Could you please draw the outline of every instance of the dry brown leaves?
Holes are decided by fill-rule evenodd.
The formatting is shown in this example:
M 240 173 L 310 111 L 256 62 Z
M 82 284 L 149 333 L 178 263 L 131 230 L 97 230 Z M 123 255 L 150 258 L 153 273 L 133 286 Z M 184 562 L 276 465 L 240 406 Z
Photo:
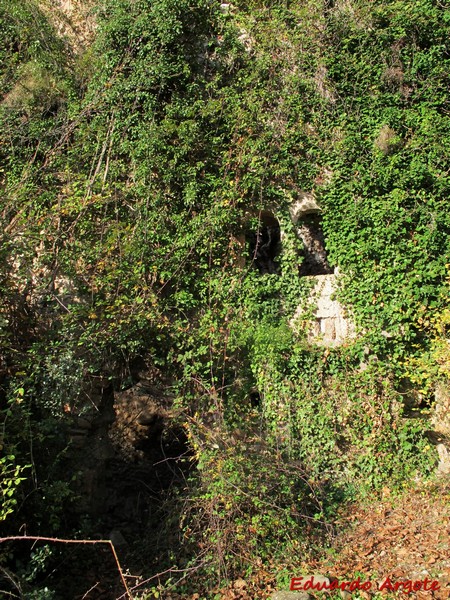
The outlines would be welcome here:
M 401 498 L 391 498 L 387 488 L 382 500 L 373 502 L 370 506 L 362 507 L 354 506 L 340 521 L 336 558 L 325 560 L 315 566 L 315 570 L 342 580 L 354 579 L 356 574 L 361 576 L 361 581 L 368 580 L 372 581 L 374 590 L 388 576 L 392 582 L 409 580 L 422 581 L 426 578 L 439 581 L 439 591 L 419 591 L 408 594 L 384 591 L 388 597 L 446 600 L 450 597 L 450 479 L 437 484 L 427 484 L 410 491 Z
M 448 600 L 450 596 L 450 478 L 432 484 L 422 485 L 408 492 L 402 497 L 392 497 L 388 489 L 384 490 L 383 498 L 365 506 L 355 505 L 340 517 L 337 527 L 338 533 L 334 547 L 327 557 L 299 564 L 299 571 L 291 576 L 318 573 L 343 581 L 355 580 L 360 575 L 361 582 L 372 581 L 371 592 L 360 592 L 360 596 L 345 593 L 346 598 L 364 598 L 371 600 L 381 584 L 388 576 L 392 582 L 434 580 L 439 582 L 440 589 L 436 591 L 419 591 L 408 593 L 386 591 L 380 592 L 388 598 L 402 598 L 412 600 Z M 276 588 L 273 574 L 261 573 L 247 581 L 239 579 L 227 588 L 219 591 L 221 600 L 266 600 Z

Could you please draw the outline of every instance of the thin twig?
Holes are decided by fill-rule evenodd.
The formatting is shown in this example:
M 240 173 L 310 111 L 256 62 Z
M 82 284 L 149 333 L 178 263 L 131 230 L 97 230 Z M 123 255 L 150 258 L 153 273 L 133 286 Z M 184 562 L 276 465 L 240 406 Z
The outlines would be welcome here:
M 0 590 L 1 593 L 8 593 L 10 597 L 14 598 L 18 598 L 23 596 L 21 587 L 20 582 L 16 580 L 14 575 L 6 568 L 0 566 L 0 571 L 6 579 L 10 581 L 14 586 L 18 592 L 19 592 L 20 596 L 18 596 L 12 592 L 5 592 L 4 590 Z
M 21 598 L 12 592 L 5 590 L 0 590 L 0 594 L 5 594 L 9 597 L 14 598 L 19 598 L 19 599 Z
M 95 589 L 99 584 L 101 582 L 97 582 L 88 590 L 86 592 L 83 596 L 81 600 L 85 600 L 85 599 L 91 591 Z
M 115 119 L 112 115 L 108 128 L 105 139 L 103 143 L 99 158 L 94 172 L 89 182 L 86 194 L 86 198 L 91 195 L 93 186 L 98 175 L 100 171 L 107 148 L 109 147 L 107 158 L 107 165 L 104 176 L 103 183 L 104 185 L 106 178 L 107 174 L 107 170 L 109 166 L 109 151 L 111 150 L 112 140 L 112 135 L 115 125 Z

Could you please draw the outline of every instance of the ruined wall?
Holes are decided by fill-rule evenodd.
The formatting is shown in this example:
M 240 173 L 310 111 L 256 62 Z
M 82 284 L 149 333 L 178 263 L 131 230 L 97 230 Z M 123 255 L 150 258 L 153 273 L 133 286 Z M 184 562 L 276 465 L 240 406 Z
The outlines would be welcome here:
M 326 242 L 321 225 L 321 209 L 313 193 L 302 192 L 289 210 L 292 221 L 296 227 L 298 237 L 302 241 L 304 248 L 299 273 L 304 279 L 312 283 L 312 288 L 307 302 L 298 307 L 291 321 L 291 325 L 296 332 L 306 332 L 307 338 L 311 343 L 326 346 L 336 346 L 341 345 L 355 336 L 355 327 L 341 305 L 334 297 L 337 286 L 337 276 L 328 263 L 326 252 Z
M 305 331 L 309 342 L 319 345 L 332 347 L 341 345 L 355 337 L 355 327 L 339 302 L 333 298 L 337 286 L 336 275 L 332 274 L 310 276 L 306 278 L 314 283 L 306 305 L 300 305 L 290 323 L 295 332 Z
M 289 205 L 289 215 L 295 227 L 294 232 L 304 248 L 298 253 L 298 276 L 313 285 L 307 302 L 299 306 L 290 322 L 294 331 L 306 333 L 309 343 L 325 346 L 339 346 L 355 337 L 355 326 L 340 303 L 334 297 L 337 287 L 337 275 L 334 268 L 329 265 L 326 252 L 326 242 L 321 221 L 321 209 L 313 192 L 298 191 L 296 200 Z M 279 272 L 278 269 L 272 270 L 258 264 L 258 244 L 254 242 L 262 235 L 258 232 L 251 232 L 252 237 L 243 237 L 239 242 L 241 257 L 240 266 L 246 263 L 241 256 L 246 249 L 246 244 L 250 246 L 249 259 L 256 265 L 262 275 Z M 251 216 L 258 218 L 263 227 L 275 226 L 279 227 L 276 207 L 269 207 L 254 215 L 247 215 L 249 220 Z M 282 252 L 284 233 L 281 229 L 279 248 L 276 253 Z

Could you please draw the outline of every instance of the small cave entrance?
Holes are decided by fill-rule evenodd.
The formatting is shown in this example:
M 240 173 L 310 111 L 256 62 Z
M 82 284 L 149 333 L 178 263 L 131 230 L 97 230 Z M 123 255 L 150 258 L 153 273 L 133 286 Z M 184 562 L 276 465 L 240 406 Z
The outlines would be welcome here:
M 301 254 L 303 260 L 299 268 L 299 276 L 309 276 L 330 274 L 334 273 L 334 269 L 329 265 L 325 245 L 325 240 L 321 220 L 321 215 L 316 212 L 302 215 L 297 224 L 297 232 L 299 237 L 303 243 L 303 250 Z
M 280 274 L 280 268 L 276 260 L 281 251 L 281 235 L 280 224 L 274 215 L 269 211 L 261 211 L 258 215 L 258 222 L 256 231 L 251 231 L 248 236 L 249 246 L 249 256 L 253 266 L 256 267 L 261 275 L 268 274 Z

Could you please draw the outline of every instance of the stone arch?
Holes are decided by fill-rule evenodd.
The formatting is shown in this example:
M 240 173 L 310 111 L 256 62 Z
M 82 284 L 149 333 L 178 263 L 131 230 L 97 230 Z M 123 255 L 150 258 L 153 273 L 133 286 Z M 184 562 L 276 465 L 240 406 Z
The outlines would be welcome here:
M 325 275 L 334 273 L 334 269 L 329 265 L 326 251 L 325 238 L 322 226 L 322 212 L 320 207 L 316 201 L 313 194 L 303 192 L 297 201 L 291 205 L 290 210 L 291 217 L 293 222 L 296 226 L 297 235 L 303 244 L 303 250 L 301 254 L 303 259 L 299 269 L 299 276 L 306 276 Z

